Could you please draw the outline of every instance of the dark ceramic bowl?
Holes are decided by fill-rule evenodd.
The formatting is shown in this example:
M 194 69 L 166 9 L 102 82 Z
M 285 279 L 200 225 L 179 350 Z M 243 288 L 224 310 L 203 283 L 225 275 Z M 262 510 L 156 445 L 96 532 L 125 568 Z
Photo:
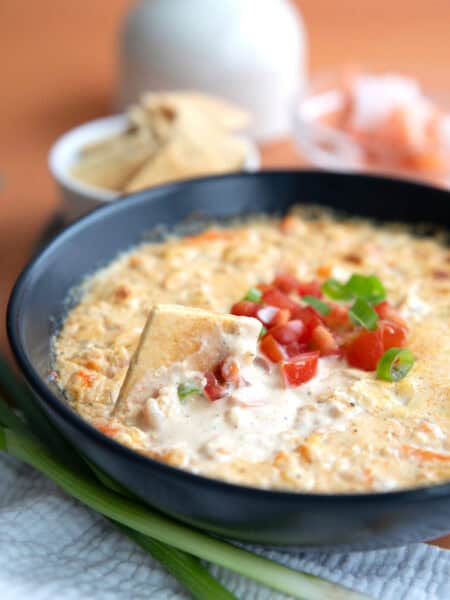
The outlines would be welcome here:
M 21 370 L 36 396 L 36 401 L 60 431 L 93 462 L 147 503 L 185 522 L 230 538 L 272 545 L 317 547 L 381 547 L 428 539 L 444 534 L 450 530 L 450 483 L 407 491 L 369 494 L 323 495 L 261 490 L 226 483 L 195 475 L 142 456 L 108 438 L 84 421 L 67 406 L 61 393 L 47 381 L 50 364 L 50 339 L 64 315 L 68 291 L 88 274 L 140 240 L 145 232 L 162 223 L 172 228 L 194 212 L 220 218 L 259 212 L 283 212 L 293 203 L 316 203 L 341 209 L 352 215 L 363 215 L 382 220 L 398 220 L 406 222 L 433 222 L 450 229 L 450 194 L 427 186 L 365 175 L 348 175 L 324 172 L 290 171 L 216 177 L 165 186 L 142 192 L 95 211 L 66 229 L 37 256 L 21 275 L 12 294 L 8 311 L 8 330 L 11 344 Z

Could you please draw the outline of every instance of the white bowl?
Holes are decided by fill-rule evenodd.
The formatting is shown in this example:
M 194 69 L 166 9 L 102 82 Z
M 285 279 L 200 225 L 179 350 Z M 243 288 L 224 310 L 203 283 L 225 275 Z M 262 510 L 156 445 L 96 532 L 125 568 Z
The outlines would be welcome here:
M 82 148 L 88 144 L 121 132 L 127 128 L 128 122 L 126 115 L 120 114 L 91 121 L 71 130 L 59 138 L 50 149 L 48 160 L 49 168 L 61 191 L 63 206 L 62 210 L 64 221 L 69 222 L 102 205 L 106 202 L 114 201 L 123 195 L 118 192 L 89 185 L 79 181 L 70 174 L 71 167 L 78 161 Z M 255 144 L 249 138 L 242 136 L 247 145 L 247 157 L 243 169 L 247 171 L 255 171 L 259 169 L 260 163 L 259 153 Z

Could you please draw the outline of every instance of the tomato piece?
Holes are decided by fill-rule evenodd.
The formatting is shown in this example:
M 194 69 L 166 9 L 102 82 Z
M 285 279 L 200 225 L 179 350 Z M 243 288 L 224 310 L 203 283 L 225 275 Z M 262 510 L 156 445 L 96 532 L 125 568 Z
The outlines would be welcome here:
M 301 342 L 295 341 L 283 346 L 283 348 L 288 357 L 291 358 L 308 351 L 308 347 L 307 344 Z
M 304 323 L 300 320 L 292 320 L 288 322 L 288 323 L 274 327 L 270 331 L 270 333 L 280 344 L 285 345 L 289 344 L 295 341 L 300 341 L 303 336 L 305 331 L 305 327 Z
M 210 401 L 214 401 L 220 399 L 224 397 L 229 393 L 225 386 L 222 386 L 218 381 L 215 375 L 211 372 L 205 373 L 206 383 L 203 389 L 205 394 Z
M 240 369 L 239 364 L 236 359 L 229 357 L 223 361 L 219 367 L 218 371 L 223 382 L 231 383 L 235 385 L 235 386 L 239 386 L 241 382 Z
M 407 329 L 407 324 L 405 320 L 401 316 L 387 301 L 383 301 L 375 306 L 374 308 L 377 313 L 381 319 L 387 320 L 396 323 L 406 329 Z
M 301 341 L 307 342 L 311 338 L 312 332 L 317 326 L 323 323 L 321 316 L 310 306 L 299 306 L 292 314 L 293 319 L 297 319 L 302 321 L 305 325 L 305 329 L 303 337 Z
M 270 327 L 274 327 L 281 326 L 286 324 L 290 321 L 291 317 L 291 315 L 290 310 L 286 309 L 279 309 L 275 317 L 271 323 L 269 325 Z
M 326 326 L 322 325 L 318 325 L 318 326 L 314 328 L 309 345 L 311 349 L 319 351 L 321 356 L 327 356 L 334 355 L 339 353 L 339 346 L 336 340 L 330 330 Z
M 332 305 L 331 310 L 327 315 L 323 315 L 322 318 L 324 322 L 330 329 L 334 330 L 338 329 L 342 329 L 350 326 L 351 322 L 348 315 L 348 310 L 346 307 L 337 305 Z
M 379 325 L 382 332 L 383 339 L 384 349 L 387 350 L 393 347 L 403 347 L 405 343 L 407 335 L 406 329 L 397 323 L 390 321 L 381 321 Z
M 300 284 L 298 278 L 291 274 L 287 273 L 278 273 L 273 281 L 273 285 L 280 290 L 285 293 L 290 293 L 297 290 Z
M 301 296 L 310 295 L 318 298 L 322 298 L 321 284 L 318 280 L 313 280 L 309 282 L 301 282 L 297 288 L 297 293 Z
M 280 364 L 281 373 L 285 386 L 298 386 L 312 379 L 317 371 L 319 352 L 308 352 L 296 356 L 287 361 L 282 361 Z
M 260 343 L 260 349 L 263 354 L 273 362 L 277 363 L 285 359 L 286 355 L 282 347 L 269 332 L 262 339 Z
M 263 292 L 263 302 L 268 305 L 276 307 L 282 309 L 287 309 L 291 311 L 291 313 L 296 310 L 301 306 L 280 290 L 276 288 L 271 288 Z
M 280 309 L 273 306 L 264 306 L 258 310 L 257 317 L 263 324 L 269 328 L 287 323 L 290 319 L 290 311 L 287 309 Z
M 368 371 L 374 371 L 379 360 L 385 351 L 383 339 L 383 333 L 380 328 L 375 331 L 364 331 L 357 336 L 346 346 L 345 351 L 347 360 L 350 365 L 357 368 Z
M 243 300 L 234 304 L 231 308 L 231 314 L 238 316 L 243 316 L 252 317 L 256 318 L 258 310 L 261 308 L 261 305 L 255 302 L 247 301 L 248 300 Z

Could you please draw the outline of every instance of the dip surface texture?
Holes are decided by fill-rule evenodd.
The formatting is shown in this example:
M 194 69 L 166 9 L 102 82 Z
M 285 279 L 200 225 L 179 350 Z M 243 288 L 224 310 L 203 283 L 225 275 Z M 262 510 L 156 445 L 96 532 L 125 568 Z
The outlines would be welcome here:
M 416 237 L 401 226 L 375 226 L 363 220 L 339 220 L 322 211 L 312 216 L 299 208 L 282 220 L 260 218 L 222 229 L 216 226 L 194 236 L 141 244 L 89 278 L 83 285 L 81 301 L 70 311 L 54 343 L 56 379 L 74 410 L 103 432 L 137 451 L 166 463 L 214 478 L 257 487 L 324 493 L 344 493 L 407 488 L 450 480 L 450 249 L 434 238 Z M 375 373 L 352 368 L 341 356 L 321 357 L 316 377 L 298 387 L 285 387 L 275 366 L 257 359 L 244 374 L 250 385 L 237 388 L 230 396 L 212 402 L 200 394 L 191 394 L 181 400 L 177 391 L 180 382 L 197 381 L 200 375 L 177 363 L 166 381 L 144 402 L 138 415 L 113 414 L 114 406 L 150 311 L 155 304 L 178 304 L 229 313 L 231 307 L 253 286 L 271 281 L 280 272 L 292 273 L 303 280 L 332 277 L 343 281 L 353 273 L 376 274 L 386 287 L 389 301 L 409 324 L 407 345 L 417 360 L 406 378 L 393 383 L 376 379 Z

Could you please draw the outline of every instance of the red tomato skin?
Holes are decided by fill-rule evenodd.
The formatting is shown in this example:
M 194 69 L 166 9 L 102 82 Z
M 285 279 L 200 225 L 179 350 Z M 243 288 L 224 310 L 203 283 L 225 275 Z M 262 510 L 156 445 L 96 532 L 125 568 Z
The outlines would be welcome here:
M 292 318 L 300 320 L 304 323 L 305 327 L 305 331 L 301 341 L 308 342 L 311 338 L 312 333 L 316 326 L 323 324 L 323 322 L 320 316 L 312 307 L 308 306 L 303 307 L 299 306 L 297 310 L 292 313 Z
M 318 280 L 313 280 L 309 282 L 300 282 L 297 288 L 297 293 L 301 296 L 310 295 L 318 298 L 322 298 L 321 284 Z
M 305 331 L 305 327 L 304 323 L 300 320 L 292 320 L 285 324 L 277 326 L 270 329 L 270 334 L 274 337 L 276 341 L 283 345 L 287 345 L 293 342 L 301 340 L 303 336 Z
M 278 273 L 273 281 L 273 285 L 280 290 L 285 293 L 289 293 L 293 292 L 297 290 L 300 284 L 298 278 L 291 274 L 287 273 Z
M 261 307 L 261 305 L 255 302 L 243 300 L 234 304 L 231 309 L 231 314 L 238 316 L 256 317 L 258 311 Z
M 260 342 L 260 349 L 263 354 L 271 361 L 276 363 L 280 362 L 286 358 L 286 355 L 282 347 L 275 339 L 270 333 L 269 333 L 264 336 Z
M 287 361 L 282 361 L 280 364 L 281 373 L 285 387 L 296 387 L 305 383 L 313 378 L 317 371 L 319 352 L 308 352 L 296 356 Z
M 215 401 L 220 399 L 226 396 L 228 392 L 226 388 L 219 383 L 216 377 L 212 372 L 205 373 L 206 383 L 203 389 L 204 389 L 205 394 L 210 401 Z
M 311 349 L 319 351 L 321 356 L 325 356 L 336 355 L 340 353 L 339 345 L 330 330 L 324 325 L 318 325 L 313 331 L 309 345 Z
M 296 341 L 295 341 L 283 346 L 284 350 L 289 358 L 292 358 L 300 354 L 302 354 L 308 351 L 308 346 L 307 344 Z
M 351 322 L 348 315 L 348 310 L 345 306 L 333 305 L 330 312 L 326 315 L 323 315 L 322 318 L 325 324 L 332 330 L 343 329 L 347 328 L 351 326 Z
M 389 321 L 380 321 L 379 326 L 382 332 L 383 338 L 384 349 L 387 350 L 393 347 L 403 347 L 406 341 L 407 333 L 406 329 L 400 325 L 396 322 Z
M 271 288 L 263 292 L 262 298 L 264 303 L 273 306 L 277 307 L 281 309 L 287 309 L 291 311 L 291 313 L 296 310 L 300 307 L 300 305 L 278 289 L 276 288 Z
M 364 331 L 352 340 L 345 348 L 345 352 L 348 363 L 353 367 L 368 371 L 375 371 L 378 362 L 385 350 L 383 340 L 383 334 L 380 328 L 375 331 Z
M 390 305 L 388 301 L 384 301 L 373 307 L 381 319 L 393 322 L 406 329 L 407 329 L 407 323 L 395 309 Z
M 290 310 L 286 309 L 279 309 L 278 313 L 276 315 L 270 325 L 270 327 L 274 327 L 281 326 L 286 324 L 290 321 L 291 317 L 291 315 Z

